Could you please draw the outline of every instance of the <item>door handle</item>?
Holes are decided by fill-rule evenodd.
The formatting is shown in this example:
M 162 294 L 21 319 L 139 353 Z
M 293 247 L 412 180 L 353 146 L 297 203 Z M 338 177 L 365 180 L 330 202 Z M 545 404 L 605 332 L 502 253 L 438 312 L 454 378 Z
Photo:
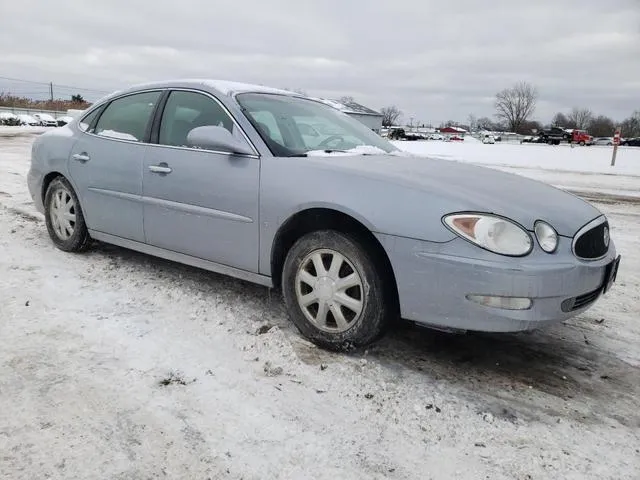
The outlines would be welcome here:
M 85 163 L 90 160 L 90 156 L 86 153 L 85 152 L 81 153 L 77 153 L 72 155 L 72 157 L 73 159 L 82 163 Z
M 172 172 L 172 169 L 165 163 L 158 165 L 151 165 L 148 167 L 149 171 L 153 172 L 154 173 L 164 174 L 168 174 Z

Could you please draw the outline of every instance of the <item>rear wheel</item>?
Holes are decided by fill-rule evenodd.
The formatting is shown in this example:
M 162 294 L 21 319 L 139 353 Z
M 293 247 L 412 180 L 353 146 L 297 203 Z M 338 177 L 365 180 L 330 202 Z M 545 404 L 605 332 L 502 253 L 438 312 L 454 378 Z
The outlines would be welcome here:
M 49 185 L 46 192 L 44 204 L 45 208 L 45 219 L 48 232 L 51 239 L 56 246 L 63 251 L 74 252 L 85 250 L 90 244 L 91 239 L 88 232 L 77 196 L 67 179 L 63 177 L 56 177 Z
M 387 323 L 391 308 L 391 302 L 386 301 L 384 279 L 381 270 L 365 249 L 352 237 L 333 230 L 311 232 L 299 239 L 290 250 L 285 261 L 282 280 L 283 295 L 291 319 L 305 337 L 322 347 L 334 350 L 344 350 L 369 344 L 381 334 Z

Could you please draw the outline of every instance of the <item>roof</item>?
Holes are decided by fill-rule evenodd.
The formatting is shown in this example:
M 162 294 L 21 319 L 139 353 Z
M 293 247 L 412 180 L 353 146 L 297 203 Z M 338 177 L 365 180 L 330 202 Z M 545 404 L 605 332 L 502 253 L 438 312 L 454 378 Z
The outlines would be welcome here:
M 204 86 L 216 90 L 224 95 L 230 96 L 234 94 L 243 92 L 264 93 L 275 93 L 283 95 L 296 96 L 302 96 L 294 92 L 260 85 L 222 80 L 208 79 L 174 79 L 168 80 L 144 83 L 133 85 L 124 89 L 110 93 L 105 98 L 131 91 L 154 88 L 183 87 L 188 88 L 190 87 L 195 88 Z
M 304 97 L 321 102 L 340 110 L 345 113 L 378 116 L 383 116 L 379 113 L 354 101 L 344 102 L 312 97 L 286 90 L 253 84 L 223 80 L 207 79 L 175 79 L 134 85 L 126 89 L 109 94 L 106 98 L 114 95 L 136 90 L 152 88 L 183 87 L 200 87 L 205 86 L 209 88 L 214 89 L 224 95 L 230 96 L 239 93 L 247 92 L 258 93 L 268 93 L 300 97 Z
M 448 127 L 443 127 L 438 130 L 441 132 L 443 132 L 448 133 L 446 132 L 455 133 L 467 133 L 467 130 L 463 129 L 463 128 L 451 126 L 446 126 Z

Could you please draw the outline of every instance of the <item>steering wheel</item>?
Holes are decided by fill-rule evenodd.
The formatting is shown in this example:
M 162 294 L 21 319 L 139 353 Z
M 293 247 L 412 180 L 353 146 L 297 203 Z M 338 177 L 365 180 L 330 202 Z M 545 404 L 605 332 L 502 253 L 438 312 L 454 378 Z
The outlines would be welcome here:
M 344 137 L 341 135 L 331 135 L 325 139 L 317 145 L 317 148 L 320 149 L 328 148 L 330 143 L 335 142 L 333 141 L 339 140 L 341 144 L 344 140 Z

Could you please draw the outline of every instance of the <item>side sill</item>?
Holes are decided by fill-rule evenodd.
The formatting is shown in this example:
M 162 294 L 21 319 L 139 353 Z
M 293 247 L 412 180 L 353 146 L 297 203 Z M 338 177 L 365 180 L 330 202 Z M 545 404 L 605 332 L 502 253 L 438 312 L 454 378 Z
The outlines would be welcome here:
M 229 276 L 268 287 L 273 287 L 272 279 L 270 277 L 220 264 L 146 244 L 130 240 L 93 230 L 89 230 L 89 234 L 93 239 L 137 251 L 154 256 L 221 274 Z

